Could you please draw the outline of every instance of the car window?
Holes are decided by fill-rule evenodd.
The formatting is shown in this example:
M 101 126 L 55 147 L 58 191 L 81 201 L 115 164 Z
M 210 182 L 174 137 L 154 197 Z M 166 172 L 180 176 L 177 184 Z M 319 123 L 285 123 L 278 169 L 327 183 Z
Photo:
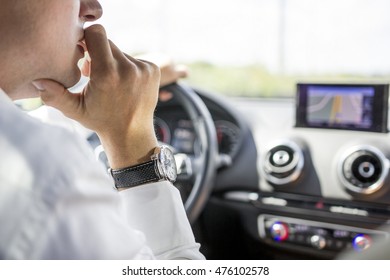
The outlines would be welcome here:
M 297 82 L 390 82 L 390 17 L 387 13 L 390 9 L 390 1 L 384 0 L 241 0 L 100 0 L 105 13 L 99 22 L 105 26 L 109 37 L 124 51 L 132 55 L 156 53 L 171 57 L 177 63 L 186 64 L 191 70 L 186 82 L 193 86 L 229 96 L 252 97 L 294 97 Z M 42 104 L 39 98 L 16 101 L 25 111 L 34 109 Z
M 390 77 L 390 18 L 387 13 L 390 9 L 390 2 L 386 0 L 249 0 L 125 0 L 119 1 L 101 0 L 105 12 L 101 21 L 106 27 L 110 37 L 125 51 L 131 54 L 156 52 L 167 54 L 177 62 L 187 64 L 192 72 L 188 80 L 190 84 L 209 89 L 226 95 L 276 97 L 294 95 L 296 81 L 388 81 Z

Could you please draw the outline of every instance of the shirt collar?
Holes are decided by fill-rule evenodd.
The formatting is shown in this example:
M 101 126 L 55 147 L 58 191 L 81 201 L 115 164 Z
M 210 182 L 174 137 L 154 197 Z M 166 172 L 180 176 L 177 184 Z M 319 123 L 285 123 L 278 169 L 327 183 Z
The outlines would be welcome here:
M 4 103 L 3 102 L 13 103 L 13 102 L 9 96 L 0 88 L 0 102 Z

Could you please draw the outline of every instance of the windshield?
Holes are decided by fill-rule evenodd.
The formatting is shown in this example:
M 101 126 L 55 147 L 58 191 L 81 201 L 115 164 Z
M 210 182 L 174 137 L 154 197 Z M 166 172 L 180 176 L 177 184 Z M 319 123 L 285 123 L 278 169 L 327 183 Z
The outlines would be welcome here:
M 296 81 L 356 81 L 361 82 L 388 81 L 390 77 L 390 19 L 388 15 L 390 1 L 384 0 L 236 0 L 100 0 L 105 12 L 101 21 L 107 28 L 109 36 L 125 51 L 131 54 L 156 52 L 167 54 L 177 62 L 188 64 L 191 73 L 187 83 L 229 95 L 278 97 L 283 96 L 294 96 Z

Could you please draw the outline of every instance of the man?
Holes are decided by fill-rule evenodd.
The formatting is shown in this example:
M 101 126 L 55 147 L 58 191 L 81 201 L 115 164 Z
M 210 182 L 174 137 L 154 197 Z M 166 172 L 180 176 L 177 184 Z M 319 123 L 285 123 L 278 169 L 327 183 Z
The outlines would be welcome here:
M 112 259 L 177 258 L 202 259 L 184 211 L 179 193 L 168 180 L 143 179 L 138 170 L 158 163 L 150 159 L 153 154 L 160 152 L 153 128 L 153 112 L 156 105 L 160 76 L 158 67 L 146 61 L 137 60 L 124 54 L 108 39 L 102 26 L 93 25 L 84 30 L 84 23 L 98 19 L 102 14 L 102 8 L 96 0 L 0 0 L 0 89 L 0 221 L 0 259 Z M 117 190 L 112 189 L 113 183 L 85 147 L 85 143 L 62 129 L 45 125 L 21 112 L 11 101 L 20 98 L 40 96 L 45 103 L 56 108 L 98 134 L 107 154 Z M 76 63 L 84 56 L 87 50 L 91 59 L 83 65 L 83 72 L 91 77 L 83 91 L 72 95 L 67 89 L 79 81 L 80 73 Z

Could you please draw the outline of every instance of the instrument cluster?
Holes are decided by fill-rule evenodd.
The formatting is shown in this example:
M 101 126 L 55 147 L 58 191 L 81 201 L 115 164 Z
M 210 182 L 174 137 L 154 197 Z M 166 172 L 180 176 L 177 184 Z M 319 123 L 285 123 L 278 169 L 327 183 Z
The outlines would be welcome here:
M 166 143 L 174 147 L 179 153 L 193 154 L 196 148 L 196 136 L 194 131 L 193 124 L 190 120 L 183 117 L 177 118 L 172 118 L 168 119 L 161 116 L 155 118 L 154 124 L 157 137 L 159 141 Z M 234 156 L 238 147 L 238 141 L 240 134 L 240 130 L 238 126 L 230 121 L 224 120 L 217 120 L 214 122 L 216 129 L 219 152 L 221 154 L 225 154 L 230 156 Z

